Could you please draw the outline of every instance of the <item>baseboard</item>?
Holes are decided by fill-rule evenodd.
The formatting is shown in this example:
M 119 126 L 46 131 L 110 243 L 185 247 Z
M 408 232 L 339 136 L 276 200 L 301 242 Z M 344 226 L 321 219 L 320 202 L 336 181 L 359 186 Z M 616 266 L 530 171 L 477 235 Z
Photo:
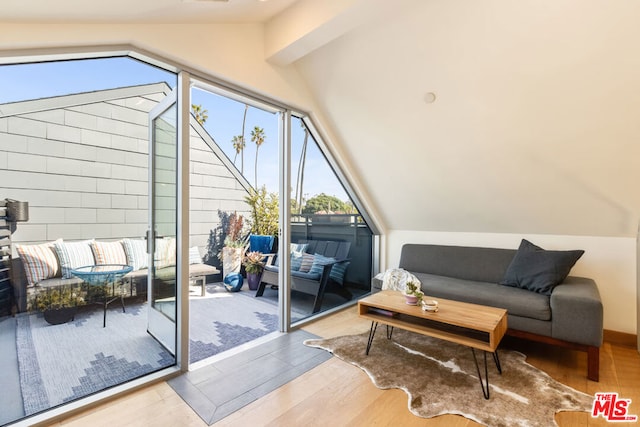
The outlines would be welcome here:
M 633 347 L 637 347 L 637 335 L 604 329 L 603 333 L 604 341 L 606 341 L 613 344 Z

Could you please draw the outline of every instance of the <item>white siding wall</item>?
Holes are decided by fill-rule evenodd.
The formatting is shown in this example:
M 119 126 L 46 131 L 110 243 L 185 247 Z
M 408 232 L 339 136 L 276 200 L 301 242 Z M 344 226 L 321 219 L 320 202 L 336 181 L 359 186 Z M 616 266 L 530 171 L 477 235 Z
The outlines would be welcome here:
M 143 236 L 147 227 L 148 187 L 148 112 L 165 95 L 160 92 L 22 114 L 0 118 L 0 198 L 10 198 L 30 202 L 30 221 L 19 224 L 13 236 L 14 243 L 38 243 L 58 239 L 72 240 L 92 238 L 104 240 Z M 217 210 L 248 212 L 244 203 L 245 189 L 196 132 L 192 130 L 191 169 L 191 245 L 206 246 L 210 231 L 218 225 Z

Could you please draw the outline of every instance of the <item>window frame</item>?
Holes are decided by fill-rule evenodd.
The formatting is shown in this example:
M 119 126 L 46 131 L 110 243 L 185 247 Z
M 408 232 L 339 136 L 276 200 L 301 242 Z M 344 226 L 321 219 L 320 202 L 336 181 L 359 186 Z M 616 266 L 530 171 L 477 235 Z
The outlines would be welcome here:
M 183 120 L 190 115 L 190 90 L 192 86 L 213 92 L 265 110 L 280 113 L 279 148 L 280 232 L 282 241 L 290 241 L 290 224 L 291 138 L 291 116 L 299 117 L 308 129 L 331 168 L 365 221 L 373 234 L 372 274 L 379 270 L 382 236 L 381 232 L 362 199 L 358 197 L 354 188 L 328 144 L 324 134 L 309 114 L 277 100 L 227 81 L 132 44 L 21 49 L 0 49 L 0 65 L 20 64 L 115 57 L 128 57 L 176 74 L 179 101 L 178 120 L 179 137 L 178 182 L 179 189 L 177 214 L 179 219 L 178 274 L 182 300 L 177 313 L 177 340 L 176 365 L 49 410 L 17 421 L 17 425 L 44 422 L 144 386 L 159 380 L 164 380 L 179 373 L 188 371 L 189 316 L 188 287 L 180 285 L 188 282 L 188 245 L 181 236 L 189 236 L 189 120 Z M 280 245 L 279 252 L 286 274 L 279 275 L 283 289 L 287 289 L 279 303 L 281 332 L 287 332 L 291 330 L 289 281 L 288 256 L 283 256 L 287 247 Z M 328 314 L 335 310 L 330 310 L 307 318 L 296 326 Z

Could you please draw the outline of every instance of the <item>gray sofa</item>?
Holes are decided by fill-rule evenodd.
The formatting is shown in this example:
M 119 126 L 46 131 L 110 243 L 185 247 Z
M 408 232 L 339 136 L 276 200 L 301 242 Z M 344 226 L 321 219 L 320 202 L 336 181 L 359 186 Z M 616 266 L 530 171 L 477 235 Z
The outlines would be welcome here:
M 508 335 L 587 352 L 588 362 L 588 379 L 599 381 L 599 350 L 603 340 L 603 308 L 597 286 L 592 279 L 568 276 L 547 295 L 516 287 L 501 284 L 518 250 L 505 249 L 417 244 L 405 244 L 402 249 L 399 267 L 414 274 L 422 283 L 422 291 L 429 296 L 504 308 L 508 313 Z M 382 288 L 382 281 L 374 278 L 374 290 Z

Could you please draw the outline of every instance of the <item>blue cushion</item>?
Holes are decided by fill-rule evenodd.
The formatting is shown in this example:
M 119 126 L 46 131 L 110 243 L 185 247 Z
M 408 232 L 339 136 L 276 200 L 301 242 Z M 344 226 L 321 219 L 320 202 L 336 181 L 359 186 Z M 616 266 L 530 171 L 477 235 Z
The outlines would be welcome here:
M 312 273 L 311 272 L 307 273 L 296 271 L 292 271 L 291 273 L 292 277 L 296 277 L 301 278 L 312 280 L 319 280 L 321 275 L 322 274 Z
M 296 277 L 312 280 L 319 280 L 321 275 L 320 273 L 303 272 L 297 271 L 291 271 L 291 276 Z M 279 272 L 279 268 L 275 266 L 271 266 L 267 265 L 266 267 L 265 265 L 265 270 L 277 273 Z
M 347 261 L 334 264 L 330 272 L 330 278 L 342 285 L 344 282 L 344 278 L 345 274 L 350 262 Z
M 279 272 L 279 267 L 276 265 L 265 265 L 264 268 L 265 270 L 273 272 Z
M 308 273 L 321 275 L 324 269 L 325 265 L 335 262 L 335 259 L 330 257 L 326 257 L 320 254 L 316 253 L 314 256 L 314 261 L 309 272 Z

